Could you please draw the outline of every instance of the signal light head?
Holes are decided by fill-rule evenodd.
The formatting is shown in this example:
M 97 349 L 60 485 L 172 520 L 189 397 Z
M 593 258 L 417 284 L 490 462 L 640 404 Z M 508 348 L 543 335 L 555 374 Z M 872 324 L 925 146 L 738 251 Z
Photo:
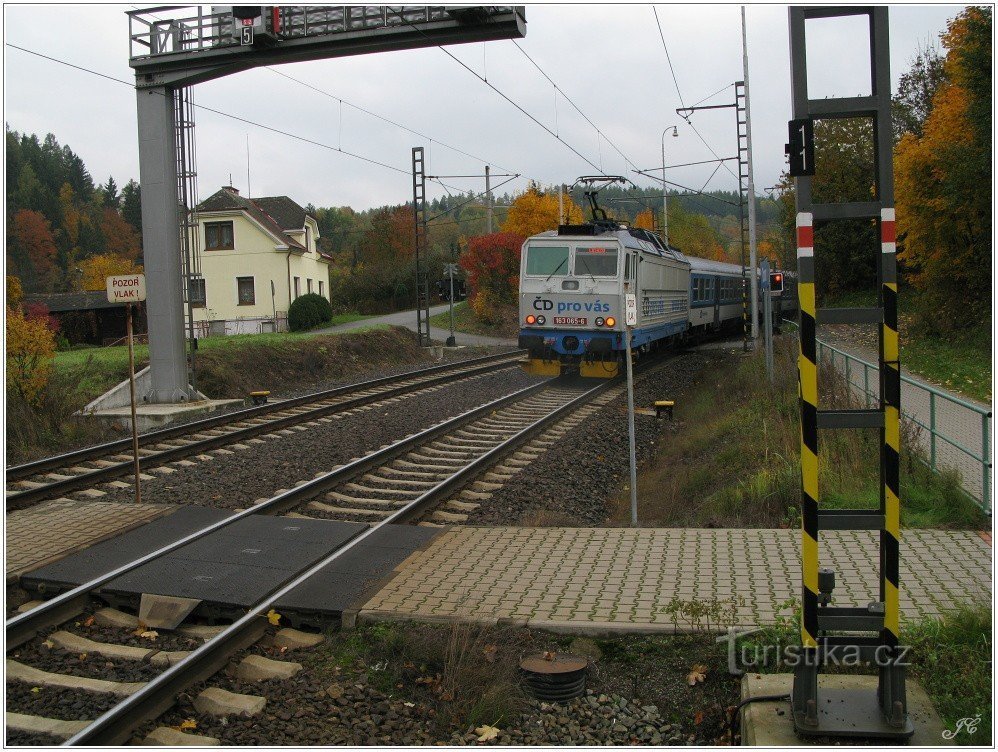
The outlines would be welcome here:
M 616 322 L 615 318 L 611 317 L 607 317 L 605 321 L 606 326 L 611 328 L 615 326 Z
M 527 325 L 532 325 L 536 323 L 536 317 L 532 314 L 527 316 L 525 320 Z

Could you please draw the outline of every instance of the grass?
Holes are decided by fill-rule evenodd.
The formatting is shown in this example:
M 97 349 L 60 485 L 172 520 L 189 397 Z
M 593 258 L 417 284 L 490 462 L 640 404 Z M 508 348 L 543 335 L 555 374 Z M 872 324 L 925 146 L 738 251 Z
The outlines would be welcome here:
M 918 307 L 918 298 L 912 293 L 902 293 L 899 297 L 900 310 L 899 315 L 901 361 L 904 369 L 914 375 L 919 376 L 948 390 L 988 403 L 992 400 L 992 343 L 990 327 L 952 332 L 945 335 L 928 333 L 917 325 L 914 313 Z M 876 305 L 875 294 L 871 291 L 841 294 L 821 304 L 830 307 L 859 307 Z M 869 345 L 876 347 L 875 340 Z
M 467 301 L 460 301 L 454 305 L 454 327 L 456 332 L 486 336 L 503 337 L 516 337 L 517 311 L 515 307 L 506 307 L 501 311 L 503 322 L 497 325 L 489 324 L 478 319 Z M 432 327 L 450 330 L 450 311 L 445 311 L 430 317 L 430 323 Z
M 960 731 L 954 738 L 954 743 L 968 745 L 986 745 L 990 743 L 992 731 L 992 617 L 990 607 L 980 604 L 966 604 L 937 617 L 902 621 L 900 643 L 910 647 L 908 677 L 920 681 L 947 730 L 957 731 L 959 720 L 980 716 L 980 722 L 975 732 Z M 788 601 L 776 624 L 738 642 L 745 645 L 764 646 L 799 646 L 799 602 Z M 759 667 L 752 669 L 763 672 L 784 671 L 785 667 Z M 835 668 L 835 672 L 840 673 L 849 669 Z
M 638 490 L 643 522 L 650 525 L 696 527 L 796 527 L 799 523 L 799 414 L 794 341 L 786 337 L 777 343 L 774 385 L 767 383 L 762 352 L 748 358 L 738 357 L 700 377 L 690 392 L 677 398 L 676 417 L 680 427 L 662 446 L 653 466 L 641 474 Z M 879 504 L 879 437 L 874 430 L 821 431 L 819 446 L 819 484 L 822 508 L 877 508 Z M 902 441 L 901 484 L 903 526 L 982 529 L 987 526 L 981 511 L 962 492 L 955 474 L 934 474 L 919 461 L 909 426 Z M 832 390 L 821 395 L 822 408 L 851 406 Z M 615 521 L 628 519 L 628 500 L 623 493 L 613 504 Z M 823 370 L 819 382 L 836 385 L 836 373 Z
M 126 344 L 121 346 L 87 348 L 56 352 L 53 364 L 55 373 L 79 378 L 80 391 L 95 397 L 128 377 L 128 349 Z M 271 347 L 293 343 L 317 336 L 337 336 L 342 333 L 319 334 L 315 332 L 282 332 L 205 337 L 198 340 L 198 353 L 215 351 L 228 352 L 248 347 Z M 148 345 L 136 344 L 134 350 L 136 372 L 148 364 Z M 354 313 L 336 315 L 325 327 L 362 320 L 370 317 Z M 376 325 L 349 330 L 353 334 L 387 327 Z

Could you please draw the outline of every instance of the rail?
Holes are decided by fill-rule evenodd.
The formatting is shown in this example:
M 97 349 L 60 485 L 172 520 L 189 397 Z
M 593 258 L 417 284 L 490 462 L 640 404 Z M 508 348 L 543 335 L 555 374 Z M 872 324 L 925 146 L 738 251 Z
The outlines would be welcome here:
M 927 433 L 919 439 L 928 456 L 926 464 L 937 473 L 942 467 L 960 472 L 962 489 L 990 516 L 992 509 L 991 497 L 992 479 L 992 412 L 902 374 L 902 416 Z M 825 356 L 832 367 L 841 368 L 844 376 L 851 388 L 860 392 L 868 409 L 878 394 L 879 367 L 824 342 L 817 340 L 819 366 Z M 957 424 L 964 430 L 962 439 L 947 433 L 942 423 Z

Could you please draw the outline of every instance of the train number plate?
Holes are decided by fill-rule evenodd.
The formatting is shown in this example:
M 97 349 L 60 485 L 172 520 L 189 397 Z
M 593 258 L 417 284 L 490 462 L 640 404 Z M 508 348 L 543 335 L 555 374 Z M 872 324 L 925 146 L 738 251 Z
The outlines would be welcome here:
M 583 317 L 554 317 L 554 325 L 587 325 L 587 318 Z

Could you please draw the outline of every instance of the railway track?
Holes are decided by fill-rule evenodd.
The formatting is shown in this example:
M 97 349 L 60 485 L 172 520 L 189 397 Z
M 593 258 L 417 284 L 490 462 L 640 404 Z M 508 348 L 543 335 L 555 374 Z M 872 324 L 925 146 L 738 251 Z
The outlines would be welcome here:
M 6 622 L 7 652 L 38 640 L 124 660 L 142 660 L 163 669 L 146 682 L 127 684 L 89 683 L 89 690 L 117 697 L 99 717 L 72 725 L 59 724 L 55 731 L 71 745 L 103 745 L 127 743 L 136 728 L 163 713 L 183 689 L 204 680 L 228 664 L 233 654 L 257 642 L 269 630 L 267 615 L 275 605 L 330 564 L 388 526 L 431 519 L 436 505 L 450 502 L 483 473 L 493 471 L 501 462 L 527 465 L 527 459 L 516 460 L 515 453 L 530 442 L 544 441 L 559 424 L 619 389 L 612 381 L 593 386 L 560 381 L 535 385 L 493 401 L 406 438 L 246 510 L 237 513 L 55 597 Z M 248 609 L 229 626 L 195 633 L 206 641 L 192 650 L 123 650 L 121 646 L 82 641 L 65 625 L 91 606 L 93 593 L 110 581 L 183 546 L 202 539 L 244 517 L 259 514 L 282 514 L 300 508 L 317 517 L 363 520 L 369 524 Z M 7 657 L 8 680 L 79 689 L 79 679 L 44 671 Z M 49 720 L 7 714 L 8 729 L 38 732 Z M 283 671 L 280 665 L 269 665 L 270 670 Z
M 139 438 L 140 472 L 219 448 L 250 441 L 330 415 L 458 380 L 513 367 L 523 353 L 517 351 L 424 369 L 395 376 L 385 377 L 234 412 L 143 434 Z M 13 467 L 6 468 L 6 511 L 19 509 L 45 499 L 110 482 L 134 471 L 130 439 L 123 439 Z

